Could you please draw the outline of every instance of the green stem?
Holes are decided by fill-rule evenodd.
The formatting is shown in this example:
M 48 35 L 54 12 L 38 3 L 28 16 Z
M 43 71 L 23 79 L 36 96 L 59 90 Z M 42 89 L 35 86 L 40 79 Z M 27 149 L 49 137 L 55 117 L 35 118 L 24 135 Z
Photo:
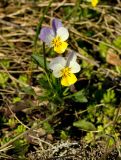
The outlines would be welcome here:
M 43 41 L 43 52 L 44 62 L 44 66 L 46 73 L 47 71 L 47 66 L 46 57 L 45 44 Z
M 54 91 L 54 89 L 52 85 L 49 77 L 46 71 L 45 70 L 45 74 L 46 76 L 51 89 Z

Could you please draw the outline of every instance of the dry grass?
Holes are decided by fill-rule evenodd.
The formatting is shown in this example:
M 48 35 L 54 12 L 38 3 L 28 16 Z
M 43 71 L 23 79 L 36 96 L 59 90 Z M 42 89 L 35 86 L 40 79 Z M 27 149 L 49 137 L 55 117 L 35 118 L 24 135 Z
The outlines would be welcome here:
M 56 160 L 60 159 L 65 160 L 116 160 L 116 159 L 118 156 L 118 151 L 114 148 L 110 149 L 110 151 L 109 152 L 105 152 L 105 144 L 104 144 L 101 142 L 96 142 L 95 144 L 91 145 L 88 144 L 83 141 L 77 142 L 78 141 L 72 142 L 67 141 L 65 142 L 61 141 L 54 144 L 52 144 L 45 142 L 40 139 L 36 139 L 38 142 L 39 140 L 39 148 L 36 148 L 37 151 L 36 152 L 32 152 L 28 154 L 28 158 L 31 160 L 37 159 L 37 160 L 41 159 L 44 160 Z

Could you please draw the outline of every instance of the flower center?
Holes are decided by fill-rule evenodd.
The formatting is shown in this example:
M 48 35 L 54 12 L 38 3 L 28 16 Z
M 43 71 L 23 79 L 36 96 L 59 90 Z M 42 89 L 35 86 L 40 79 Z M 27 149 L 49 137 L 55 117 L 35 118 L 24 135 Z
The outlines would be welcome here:
M 52 41 L 52 45 L 54 45 L 54 47 L 58 47 L 62 45 L 62 42 L 60 37 L 58 36 L 56 36 Z
M 65 67 L 65 68 L 61 70 L 62 76 L 62 77 L 66 77 L 70 76 L 71 72 L 71 69 L 69 67 Z

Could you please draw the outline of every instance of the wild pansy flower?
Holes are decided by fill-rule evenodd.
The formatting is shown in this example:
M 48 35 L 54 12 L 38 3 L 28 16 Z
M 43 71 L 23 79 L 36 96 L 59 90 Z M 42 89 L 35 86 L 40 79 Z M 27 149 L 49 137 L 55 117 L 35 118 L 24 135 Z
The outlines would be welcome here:
M 67 55 L 68 56 L 64 58 L 64 57 L 59 56 L 53 59 L 49 65 L 49 67 L 52 71 L 53 69 L 53 75 L 57 78 L 61 77 L 61 85 L 65 86 L 69 86 L 73 84 L 77 81 L 77 79 L 74 73 L 76 73 L 80 71 L 80 66 L 76 61 L 77 58 L 76 53 L 72 52 L 71 52 Z
M 63 26 L 63 25 L 59 19 L 56 18 L 52 20 L 52 28 L 47 27 L 43 27 L 40 32 L 39 38 L 44 42 L 50 47 L 54 47 L 54 51 L 60 54 L 63 54 L 61 53 L 65 52 L 66 48 L 67 48 L 68 44 L 69 43 L 65 42 L 68 38 L 69 37 L 69 33 L 67 29 L 64 27 Z
M 87 2 L 91 2 L 92 6 L 95 7 L 96 7 L 99 1 L 100 0 L 86 0 Z
M 91 2 L 93 7 L 96 7 L 99 1 L 97 0 L 92 0 Z

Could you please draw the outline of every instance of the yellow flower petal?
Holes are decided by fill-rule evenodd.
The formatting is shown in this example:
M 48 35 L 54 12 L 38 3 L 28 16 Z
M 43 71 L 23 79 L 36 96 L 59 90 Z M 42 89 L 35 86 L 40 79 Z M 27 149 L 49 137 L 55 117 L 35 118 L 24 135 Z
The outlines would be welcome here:
M 60 54 L 64 53 L 68 45 L 68 43 L 66 42 L 62 42 L 62 40 L 60 45 L 58 45 L 54 46 L 54 51 Z
M 62 77 L 61 81 L 61 85 L 65 86 L 69 86 L 75 83 L 77 80 L 76 76 L 72 73 L 68 74 L 70 75 L 64 76 Z
M 97 3 L 98 5 L 98 0 L 92 0 L 92 6 L 95 7 L 96 7 Z

